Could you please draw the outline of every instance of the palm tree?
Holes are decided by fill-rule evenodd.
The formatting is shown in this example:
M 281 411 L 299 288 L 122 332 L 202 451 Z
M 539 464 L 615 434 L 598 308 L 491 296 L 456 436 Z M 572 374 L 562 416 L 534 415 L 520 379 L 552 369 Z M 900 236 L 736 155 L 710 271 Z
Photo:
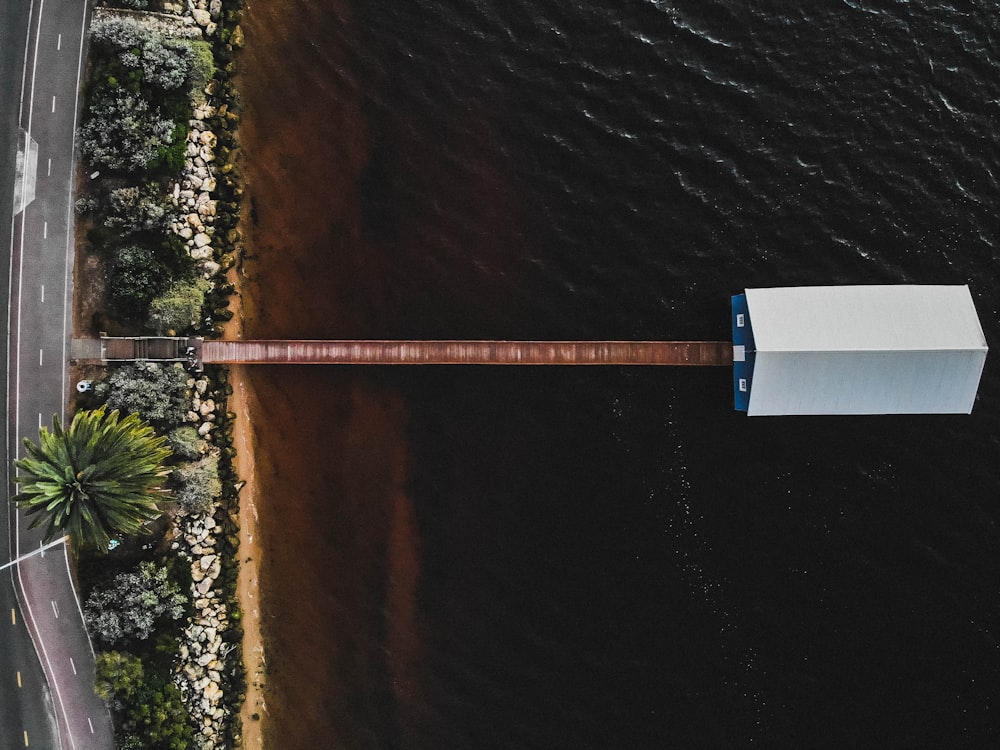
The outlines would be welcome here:
M 112 537 L 120 534 L 131 535 L 145 531 L 145 523 L 160 516 L 158 504 L 165 496 L 161 484 L 167 472 L 162 463 L 171 454 L 164 437 L 158 437 L 150 426 L 135 413 L 120 419 L 118 410 L 107 413 L 103 406 L 95 410 L 77 412 L 68 428 L 64 430 L 57 416 L 53 418 L 53 431 L 41 427 L 39 446 L 24 438 L 28 456 L 15 462 L 18 473 L 14 480 L 22 489 L 13 499 L 29 515 L 39 514 L 31 528 L 47 523 L 46 541 L 61 533 L 69 533 L 74 547 L 91 546 L 106 552 Z

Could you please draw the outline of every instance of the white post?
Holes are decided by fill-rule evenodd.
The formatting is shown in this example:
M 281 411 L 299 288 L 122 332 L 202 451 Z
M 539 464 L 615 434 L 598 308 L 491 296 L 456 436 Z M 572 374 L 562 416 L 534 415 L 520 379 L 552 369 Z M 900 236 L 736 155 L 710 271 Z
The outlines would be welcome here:
M 68 535 L 44 545 L 40 545 L 38 549 L 23 555 L 10 561 L 10 562 L 0 565 L 0 570 L 4 570 L 17 564 L 26 559 L 40 554 L 44 556 L 44 550 L 56 546 L 61 545 L 69 539 Z

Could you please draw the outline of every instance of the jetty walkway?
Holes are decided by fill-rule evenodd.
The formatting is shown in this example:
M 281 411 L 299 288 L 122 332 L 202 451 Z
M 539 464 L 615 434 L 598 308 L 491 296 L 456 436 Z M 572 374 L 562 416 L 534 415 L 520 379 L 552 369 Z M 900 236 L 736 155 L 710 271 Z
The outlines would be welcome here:
M 664 366 L 729 366 L 733 360 L 732 343 L 727 341 L 498 341 L 476 340 L 455 341 L 437 340 L 203 340 L 199 338 L 158 338 L 150 337 L 120 338 L 103 338 L 73 341 L 72 355 L 76 360 L 101 362 L 140 360 L 185 361 L 198 367 L 204 364 L 337 364 L 360 365 L 641 365 Z

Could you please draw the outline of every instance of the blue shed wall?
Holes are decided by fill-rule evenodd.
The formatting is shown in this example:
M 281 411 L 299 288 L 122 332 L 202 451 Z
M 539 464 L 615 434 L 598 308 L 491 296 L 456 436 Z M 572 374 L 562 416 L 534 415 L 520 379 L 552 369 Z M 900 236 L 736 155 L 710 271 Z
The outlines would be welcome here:
M 737 361 L 734 356 L 733 377 L 733 384 L 735 409 L 744 412 L 748 411 L 753 374 L 755 355 L 755 344 L 746 295 L 741 294 L 732 296 L 732 338 L 734 347 L 743 346 L 745 361 Z

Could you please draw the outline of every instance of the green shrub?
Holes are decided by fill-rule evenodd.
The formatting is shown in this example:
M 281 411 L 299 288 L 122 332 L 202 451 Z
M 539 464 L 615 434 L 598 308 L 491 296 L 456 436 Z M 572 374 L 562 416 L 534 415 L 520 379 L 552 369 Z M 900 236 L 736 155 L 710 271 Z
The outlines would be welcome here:
M 119 711 L 126 707 L 122 699 L 133 696 L 141 688 L 144 675 L 142 661 L 137 657 L 124 652 L 115 651 L 99 652 L 95 655 L 96 665 L 95 691 L 112 710 Z
M 109 409 L 117 409 L 125 413 L 138 412 L 143 419 L 164 432 L 180 425 L 190 405 L 187 393 L 187 375 L 180 365 L 165 365 L 149 362 L 136 362 L 116 368 L 107 379 L 95 385 L 95 397 L 107 404 Z
M 204 513 L 210 509 L 213 502 L 222 492 L 222 485 L 219 475 L 219 464 L 217 455 L 208 455 L 200 460 L 180 465 L 171 474 L 169 485 L 173 490 L 175 499 L 182 508 L 191 513 Z
M 185 425 L 169 431 L 167 439 L 175 457 L 186 460 L 192 460 L 200 458 L 207 448 L 207 442 L 200 437 L 194 427 L 189 425 Z
M 160 295 L 153 299 L 150 304 L 148 317 L 151 328 L 159 333 L 180 332 L 190 328 L 199 321 L 205 301 L 205 296 L 211 286 L 207 280 L 200 278 L 195 279 L 176 281 Z
M 189 715 L 179 690 L 166 675 L 158 673 L 132 654 L 112 651 L 96 654 L 97 679 L 95 689 L 114 712 L 117 726 L 116 746 L 123 749 L 190 750 L 194 745 L 194 736 Z
M 187 250 L 185 242 L 179 235 L 169 232 L 163 236 L 161 244 L 157 249 L 157 258 L 169 272 L 173 279 L 178 279 L 191 275 L 194 269 L 194 262 Z
M 115 646 L 123 643 L 148 639 L 158 627 L 169 621 L 177 621 L 184 617 L 189 599 L 178 583 L 172 580 L 168 569 L 147 561 L 139 563 L 137 569 L 117 574 L 106 586 L 95 588 L 84 603 L 84 613 L 88 628 L 97 640 L 108 646 Z
M 165 168 L 173 174 L 181 171 L 185 163 L 188 127 L 185 121 L 175 122 L 168 141 L 157 148 L 156 156 L 149 163 L 150 169 Z
M 143 169 L 157 158 L 161 148 L 171 146 L 175 125 L 172 119 L 164 116 L 158 106 L 152 104 L 138 93 L 122 88 L 98 87 L 93 91 L 78 133 L 81 152 L 89 167 L 105 167 L 113 170 L 134 171 Z
M 195 61 L 195 53 L 188 43 L 168 39 L 129 18 L 111 18 L 97 22 L 91 26 L 91 38 L 98 54 L 113 57 L 121 67 L 128 71 L 138 71 L 144 84 L 166 91 L 181 89 L 189 80 Z
M 160 231 L 165 229 L 168 219 L 168 206 L 167 197 L 158 183 L 150 181 L 141 186 L 131 186 L 114 189 L 109 193 L 106 205 L 106 224 L 110 227 L 120 229 L 123 236 L 141 232 Z
M 152 250 L 144 246 L 128 245 L 117 249 L 110 269 L 109 288 L 109 300 L 114 310 L 126 319 L 140 320 L 145 318 L 151 301 L 163 291 L 166 282 L 164 270 Z
M 187 42 L 192 52 L 192 68 L 190 74 L 190 88 L 192 96 L 200 101 L 204 99 L 204 89 L 213 77 L 215 70 L 214 57 L 211 44 L 207 41 L 201 40 L 191 40 Z

